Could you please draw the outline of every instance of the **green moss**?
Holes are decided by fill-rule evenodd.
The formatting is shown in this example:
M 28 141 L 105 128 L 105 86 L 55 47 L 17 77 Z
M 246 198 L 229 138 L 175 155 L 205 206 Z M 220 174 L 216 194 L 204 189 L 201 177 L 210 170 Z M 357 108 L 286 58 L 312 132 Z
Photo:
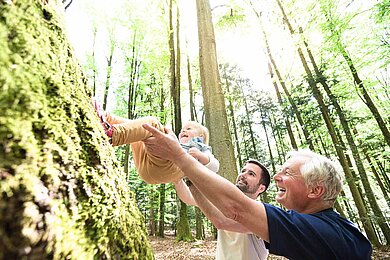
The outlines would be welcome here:
M 86 85 L 82 71 L 64 34 L 62 19 L 51 4 L 43 5 L 43 1 L 19 0 L 12 4 L 0 3 L 0 112 L 0 214 L 0 235 L 3 239 L 0 243 L 0 259 L 11 259 L 27 257 L 65 259 L 119 258 L 124 259 L 153 259 L 153 254 L 145 230 L 144 220 L 136 205 L 123 174 L 119 169 L 113 150 L 104 136 L 90 102 L 90 91 Z

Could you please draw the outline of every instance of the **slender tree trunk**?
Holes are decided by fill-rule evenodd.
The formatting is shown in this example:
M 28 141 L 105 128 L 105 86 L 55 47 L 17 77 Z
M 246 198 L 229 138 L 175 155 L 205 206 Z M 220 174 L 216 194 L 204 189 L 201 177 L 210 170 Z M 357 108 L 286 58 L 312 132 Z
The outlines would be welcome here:
M 271 118 L 271 126 L 273 139 L 276 141 L 276 147 L 278 155 L 278 161 L 279 165 L 282 165 L 285 160 L 285 154 L 286 154 L 284 150 L 284 143 L 282 139 L 280 138 L 281 136 L 279 132 L 279 127 L 277 127 L 276 119 L 274 118 L 275 117 Z M 274 171 L 276 174 L 276 167 Z M 274 165 L 273 167 L 275 167 Z
M 174 102 L 175 128 L 175 132 L 178 137 L 179 132 L 180 133 L 182 125 L 181 112 L 181 100 L 180 96 L 181 90 L 181 58 L 180 37 L 180 15 L 178 6 L 177 4 L 176 21 L 176 57 L 175 55 L 176 60 L 175 67 L 176 67 L 175 72 L 175 83 L 173 87 L 173 98 Z
M 272 152 L 271 143 L 268 134 L 266 126 L 264 120 L 262 122 L 263 129 L 265 133 L 266 139 L 268 150 L 269 155 L 272 168 L 274 174 L 275 173 L 276 175 L 276 168 L 274 160 L 274 157 Z M 269 120 L 269 122 L 272 122 L 272 119 L 270 115 L 268 114 L 267 116 Z M 272 129 L 272 124 L 271 127 L 271 132 L 273 128 Z M 266 201 L 267 203 L 270 201 Z M 275 138 L 274 140 L 276 140 Z
M 176 53 L 174 50 L 175 47 L 173 41 L 174 41 L 173 18 L 172 14 L 173 4 L 172 0 L 170 2 L 170 34 L 169 41 L 171 52 L 171 73 L 173 73 L 173 77 L 171 74 L 171 80 L 172 78 L 174 83 L 171 87 L 171 95 L 173 100 L 174 120 L 174 131 L 177 137 L 182 129 L 181 112 L 180 89 L 181 74 L 180 71 L 181 62 L 180 47 L 180 33 L 179 10 L 177 5 L 176 20 Z M 176 239 L 179 241 L 192 241 L 192 234 L 189 225 L 188 217 L 187 212 L 187 205 L 180 200 L 180 205 L 179 218 L 177 224 L 177 234 Z
M 93 29 L 93 38 L 92 55 L 92 66 L 93 76 L 92 74 L 93 82 L 93 90 L 92 95 L 95 96 L 96 96 L 96 92 L 97 70 L 96 66 L 97 66 L 96 62 L 95 53 L 96 37 L 97 33 L 97 27 L 94 26 Z
M 136 33 L 134 33 L 133 40 L 132 48 L 131 57 L 126 60 L 130 63 L 129 81 L 128 85 L 127 108 L 127 115 L 128 119 L 135 119 L 135 106 L 138 94 L 138 87 L 137 80 L 139 71 L 140 63 L 138 59 L 136 44 Z M 124 171 L 127 177 L 129 176 L 130 150 L 130 145 L 127 144 L 125 147 L 124 164 Z
M 283 107 L 283 103 L 280 91 L 279 90 L 276 80 L 274 77 L 273 71 L 270 63 L 268 61 L 268 67 L 271 79 L 273 83 L 274 88 L 278 99 L 278 101 L 281 107 Z M 289 119 L 286 116 L 285 121 L 285 122 L 288 133 L 290 140 L 291 145 L 294 150 L 297 150 L 298 148 L 293 132 Z
M 259 158 L 258 153 L 256 148 L 257 148 L 255 141 L 254 133 L 252 125 L 252 119 L 251 121 L 252 116 L 252 112 L 249 111 L 249 108 L 247 103 L 247 99 L 243 89 L 242 82 L 238 84 L 241 92 L 242 98 L 242 100 L 244 104 L 245 114 L 249 133 L 250 137 L 250 141 L 252 146 L 252 150 L 251 157 L 255 158 Z
M 160 204 L 159 211 L 159 225 L 158 236 L 160 237 L 164 237 L 165 223 L 165 184 L 160 184 L 159 189 L 160 199 L 159 206 Z
M 149 196 L 150 205 L 149 212 L 149 235 L 154 236 L 155 236 L 157 232 L 156 226 L 156 217 L 154 205 L 155 197 L 154 193 L 150 193 Z
M 239 160 L 239 165 L 242 166 L 243 164 L 242 160 L 241 155 L 240 145 L 237 131 L 237 127 L 235 119 L 234 108 L 230 91 L 230 84 L 227 79 L 227 77 L 225 74 L 225 80 L 226 88 L 228 96 L 228 108 L 232 122 L 232 126 L 234 137 L 234 141 L 237 153 L 237 156 Z
M 190 115 L 191 121 L 196 121 L 195 109 L 194 98 L 193 100 L 194 95 L 192 86 L 191 69 L 189 58 L 188 54 L 187 57 L 187 71 L 189 86 L 190 107 Z M 196 233 L 195 235 L 196 239 L 201 240 L 205 238 L 203 224 L 203 214 L 199 208 L 195 207 L 196 228 Z
M 110 45 L 110 52 L 108 57 L 107 58 L 107 69 L 105 86 L 104 93 L 103 106 L 103 110 L 106 110 L 107 106 L 107 102 L 108 94 L 110 86 L 110 82 L 112 69 L 112 65 L 113 57 L 115 49 L 115 41 L 112 39 L 111 38 Z
M 390 199 L 389 194 L 384 185 L 382 179 L 381 179 L 379 174 L 373 164 L 370 157 L 369 156 L 366 151 L 364 151 L 364 155 L 371 168 L 371 172 L 372 171 L 379 186 L 386 201 L 390 209 Z
M 196 112 L 194 100 L 194 95 L 192 82 L 191 69 L 189 57 L 187 54 L 187 73 L 189 88 L 190 107 L 190 115 L 191 121 L 196 121 Z
M 340 204 L 339 203 L 338 199 L 335 203 L 335 208 L 339 214 L 345 218 L 346 218 L 346 216 Z
M 205 237 L 203 225 L 203 214 L 201 210 L 197 207 L 195 207 L 196 227 L 196 233 L 195 235 L 197 240 L 203 240 Z

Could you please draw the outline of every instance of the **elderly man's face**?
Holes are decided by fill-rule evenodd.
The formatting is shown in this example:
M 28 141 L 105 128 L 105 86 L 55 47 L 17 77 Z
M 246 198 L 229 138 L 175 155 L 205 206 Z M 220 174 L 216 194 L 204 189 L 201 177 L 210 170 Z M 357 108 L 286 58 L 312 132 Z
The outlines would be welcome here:
M 307 159 L 306 157 L 295 157 L 287 160 L 283 165 L 281 170 L 273 177 L 276 182 L 278 188 L 278 192 L 276 196 L 276 201 L 278 202 L 288 209 L 291 209 L 300 212 L 304 211 L 306 209 L 309 202 L 308 196 L 309 192 L 309 189 L 305 183 L 302 174 L 301 176 L 300 168 Z
M 245 164 L 238 176 L 236 182 L 236 186 L 244 193 L 248 196 L 254 199 L 255 199 L 260 191 L 259 190 L 259 186 L 260 186 L 259 182 L 261 178 L 261 172 L 262 172 L 261 168 L 257 165 L 253 163 L 249 163 Z

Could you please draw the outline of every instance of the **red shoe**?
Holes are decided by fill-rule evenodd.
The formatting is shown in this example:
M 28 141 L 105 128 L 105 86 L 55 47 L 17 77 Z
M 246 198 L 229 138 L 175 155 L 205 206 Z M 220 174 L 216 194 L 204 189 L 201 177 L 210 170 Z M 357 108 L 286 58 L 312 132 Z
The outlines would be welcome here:
M 112 137 L 113 128 L 112 127 L 106 120 L 105 114 L 103 109 L 101 109 L 101 108 L 98 102 L 97 102 L 95 97 L 92 98 L 92 103 L 95 110 L 100 120 L 100 122 L 104 129 L 106 135 L 110 138 Z

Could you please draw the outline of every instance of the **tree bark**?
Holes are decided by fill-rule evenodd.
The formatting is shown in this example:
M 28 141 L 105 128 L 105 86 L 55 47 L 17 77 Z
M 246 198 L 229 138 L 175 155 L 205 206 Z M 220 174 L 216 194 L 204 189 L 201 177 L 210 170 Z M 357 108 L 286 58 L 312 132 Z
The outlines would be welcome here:
M 243 165 L 239 139 L 238 138 L 237 128 L 234 111 L 234 108 L 232 100 L 232 93 L 230 93 L 230 83 L 228 82 L 227 75 L 225 75 L 225 79 L 226 89 L 228 97 L 228 109 L 230 114 L 231 120 L 232 130 L 233 128 L 234 141 L 240 166 Z
M 140 259 L 153 259 L 153 253 L 148 240 L 143 216 L 138 209 L 133 196 L 115 158 L 115 153 L 104 134 L 91 103 L 92 90 L 88 88 L 80 66 L 65 35 L 63 16 L 55 11 L 61 9 L 52 2 L 45 4 L 41 1 L 22 0 L 9 3 L 2 1 L 0 5 L 0 89 L 0 126 L 0 183 L 0 259 Z
M 197 0 L 198 35 L 199 39 L 199 61 L 202 90 L 204 101 L 206 124 L 210 133 L 210 143 L 217 158 L 221 159 L 219 174 L 231 181 L 235 181 L 237 174 L 237 168 L 231 138 L 229 131 L 224 95 L 220 83 L 220 78 L 218 68 L 214 30 L 212 22 L 210 5 L 208 0 Z
M 160 200 L 159 203 L 159 216 L 160 214 L 159 221 L 159 225 L 158 236 L 160 237 L 164 237 L 165 223 L 165 184 L 160 184 L 159 189 Z

